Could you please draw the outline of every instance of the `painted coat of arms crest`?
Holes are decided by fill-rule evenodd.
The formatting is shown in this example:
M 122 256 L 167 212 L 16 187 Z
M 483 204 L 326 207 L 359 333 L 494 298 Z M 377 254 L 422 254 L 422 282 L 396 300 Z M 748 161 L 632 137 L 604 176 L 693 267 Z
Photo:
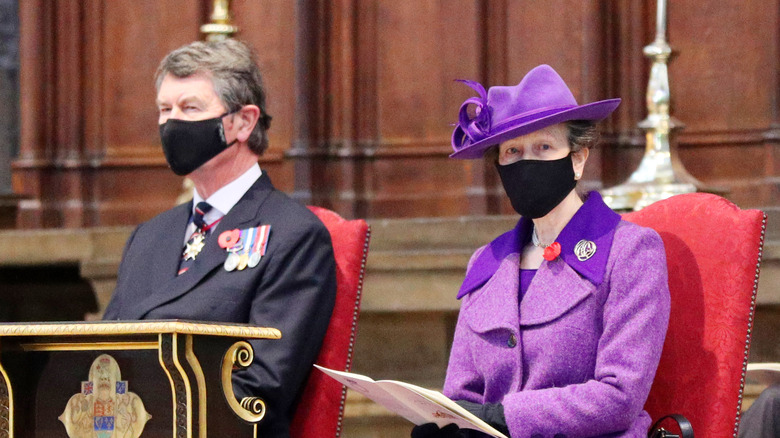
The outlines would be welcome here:
M 82 382 L 81 391 L 70 398 L 64 411 L 58 418 L 64 425 L 70 438 L 139 438 L 146 423 L 152 417 L 145 410 L 142 400 L 134 393 L 128 391 L 128 381 L 122 381 L 119 366 L 112 356 L 104 354 L 97 357 L 91 365 L 87 381 Z

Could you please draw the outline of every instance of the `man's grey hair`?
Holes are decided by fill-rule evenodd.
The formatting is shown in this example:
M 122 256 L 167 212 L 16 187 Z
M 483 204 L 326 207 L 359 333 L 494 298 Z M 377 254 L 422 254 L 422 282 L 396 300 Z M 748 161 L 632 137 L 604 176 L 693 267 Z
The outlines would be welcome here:
M 155 75 L 157 92 L 164 78 L 169 74 L 179 78 L 184 78 L 197 74 L 203 74 L 211 79 L 215 90 L 228 112 L 238 111 L 242 106 L 251 104 L 259 107 L 261 112 L 260 117 L 248 141 L 249 149 L 260 155 L 268 148 L 268 141 L 266 132 L 270 125 L 271 118 L 266 111 L 266 95 L 260 71 L 254 53 L 246 43 L 232 39 L 222 41 L 194 42 L 176 49 L 168 54 L 161 62 Z

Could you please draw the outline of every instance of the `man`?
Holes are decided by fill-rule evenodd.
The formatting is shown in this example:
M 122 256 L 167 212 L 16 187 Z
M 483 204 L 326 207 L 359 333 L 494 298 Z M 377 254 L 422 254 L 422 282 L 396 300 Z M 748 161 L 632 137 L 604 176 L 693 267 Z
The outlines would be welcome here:
M 748 409 L 744 412 L 740 421 L 738 438 L 775 438 L 780 437 L 780 384 L 775 383 L 763 390 L 759 396 Z
M 219 42 L 195 42 L 171 52 L 161 62 L 156 77 L 160 132 L 165 157 L 174 173 L 188 176 L 194 183 L 193 202 L 176 207 L 138 226 L 128 240 L 118 274 L 117 287 L 104 315 L 105 320 L 176 319 L 233 322 L 279 328 L 283 339 L 251 341 L 256 352 L 253 364 L 245 371 L 233 375 L 236 397 L 256 396 L 266 400 L 267 412 L 257 435 L 268 437 L 287 437 L 293 407 L 316 356 L 329 321 L 335 298 L 335 264 L 329 232 L 310 211 L 274 188 L 267 174 L 258 166 L 258 158 L 267 147 L 266 133 L 271 118 L 265 113 L 265 96 L 260 73 L 252 52 L 241 42 L 230 40 Z

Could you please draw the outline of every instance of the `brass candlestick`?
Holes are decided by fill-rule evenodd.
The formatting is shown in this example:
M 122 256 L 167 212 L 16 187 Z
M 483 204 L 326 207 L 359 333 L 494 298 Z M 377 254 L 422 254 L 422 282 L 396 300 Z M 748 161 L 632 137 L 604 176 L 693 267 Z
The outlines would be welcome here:
M 604 201 L 614 210 L 638 210 L 654 202 L 679 194 L 695 192 L 699 188 L 703 188 L 703 184 L 688 173 L 679 159 L 673 135 L 675 131 L 685 127 L 682 123 L 670 115 L 670 104 L 671 100 L 667 67 L 672 51 L 666 40 L 666 0 L 657 0 L 657 20 L 655 41 L 643 49 L 644 55 L 653 60 L 646 96 L 648 116 L 637 125 L 646 131 L 646 146 L 645 153 L 639 166 L 625 183 L 601 191 Z
M 234 34 L 238 32 L 238 27 L 232 24 L 229 8 L 230 8 L 229 0 L 214 0 L 213 7 L 213 11 L 210 17 L 211 22 L 200 27 L 200 32 L 205 34 L 208 41 L 219 41 L 229 38 Z

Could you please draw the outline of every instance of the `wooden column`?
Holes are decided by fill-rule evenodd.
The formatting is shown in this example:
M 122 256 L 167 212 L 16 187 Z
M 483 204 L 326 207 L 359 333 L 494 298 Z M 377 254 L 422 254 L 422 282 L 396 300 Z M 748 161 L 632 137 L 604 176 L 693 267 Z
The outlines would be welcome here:
M 377 136 L 376 91 L 376 3 L 369 1 L 342 0 L 334 2 L 300 1 L 296 3 L 295 88 L 296 103 L 294 141 L 286 156 L 294 161 L 295 177 L 295 197 L 303 202 L 324 206 L 335 210 L 345 217 L 364 217 L 369 215 L 370 182 L 366 167 L 375 148 Z
M 55 3 L 43 1 L 20 2 L 21 48 L 21 66 L 20 89 L 22 98 L 21 111 L 21 139 L 19 159 L 13 165 L 23 180 L 22 192 L 33 199 L 21 202 L 20 225 L 27 227 L 55 226 L 76 227 L 87 225 L 83 195 L 87 188 L 84 171 L 86 164 L 83 154 L 84 86 L 86 79 L 84 73 L 85 59 L 82 38 L 85 33 L 83 4 L 77 0 L 66 0 Z
M 19 156 L 13 164 L 15 192 L 26 198 L 20 204 L 18 226 L 23 228 L 58 227 L 76 228 L 100 225 L 137 223 L 173 205 L 180 182 L 167 168 L 159 146 L 154 107 L 153 72 L 163 54 L 198 37 L 197 28 L 202 5 L 200 0 L 147 2 L 62 0 L 57 2 L 33 0 L 19 3 L 20 25 L 20 53 L 21 135 Z M 188 31 L 182 22 L 190 22 L 192 31 Z
M 637 127 L 638 121 L 643 120 L 647 113 L 645 98 L 650 65 L 642 50 L 653 38 L 654 24 L 648 21 L 647 14 L 654 16 L 651 9 L 655 6 L 655 2 L 616 2 L 606 4 L 605 17 L 605 38 L 607 70 L 605 74 L 606 89 L 605 96 L 622 98 L 622 102 L 605 125 L 601 151 L 601 182 L 603 187 L 609 187 L 623 182 L 639 164 L 645 147 L 645 133 Z
M 508 85 L 507 57 L 508 7 L 506 0 L 493 1 L 481 0 L 478 6 L 479 14 L 482 18 L 479 23 L 478 34 L 480 52 L 479 67 L 480 71 L 479 78 L 472 78 L 481 82 L 486 89 L 496 85 Z M 469 215 L 477 215 L 498 214 L 502 212 L 502 201 L 505 196 L 495 168 L 495 164 L 487 160 L 481 161 L 475 160 L 470 168 L 470 179 L 467 194 L 469 202 Z
M 378 141 L 377 70 L 377 3 L 357 0 L 343 0 L 334 4 L 334 32 L 332 40 L 332 74 L 329 79 L 333 97 L 329 102 L 328 113 L 333 115 L 331 136 L 328 146 L 332 159 L 338 164 L 331 173 L 335 177 L 331 182 L 334 188 L 333 207 L 347 217 L 366 217 L 371 215 L 373 154 L 376 150 Z
M 324 134 L 321 127 L 323 109 L 320 100 L 320 90 L 324 83 L 322 76 L 323 66 L 321 54 L 323 50 L 323 34 L 324 4 L 318 1 L 295 0 L 295 79 L 294 84 L 295 106 L 294 127 L 292 144 L 286 155 L 294 161 L 294 188 L 293 197 L 302 203 L 309 204 L 315 203 L 312 191 L 313 181 L 319 179 L 318 170 L 315 166 L 314 159 Z M 323 158 L 325 154 L 319 154 L 319 159 Z
M 53 50 L 50 36 L 44 29 L 53 29 L 53 3 L 42 0 L 33 0 L 19 4 L 20 24 L 20 95 L 25 97 L 21 99 L 20 110 L 20 148 L 18 158 L 14 165 L 18 182 L 17 191 L 28 194 L 32 199 L 20 203 L 20 213 L 19 222 L 29 226 L 43 226 L 43 181 L 41 181 L 42 169 L 49 163 L 47 149 L 51 149 L 50 140 L 53 135 L 53 123 L 50 117 L 52 111 L 47 102 L 53 101 L 52 80 Z

